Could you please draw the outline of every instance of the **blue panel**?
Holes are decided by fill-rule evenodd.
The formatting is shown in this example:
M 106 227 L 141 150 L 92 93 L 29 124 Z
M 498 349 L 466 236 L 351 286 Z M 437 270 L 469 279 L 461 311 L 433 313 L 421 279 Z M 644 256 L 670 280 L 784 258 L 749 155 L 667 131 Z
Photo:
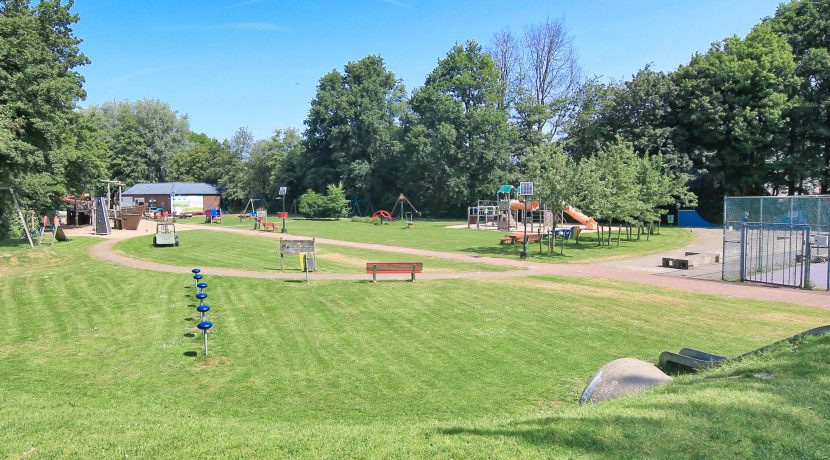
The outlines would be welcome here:
M 713 224 L 707 221 L 695 210 L 678 210 L 678 226 L 683 227 L 706 228 L 720 228 L 720 225 Z

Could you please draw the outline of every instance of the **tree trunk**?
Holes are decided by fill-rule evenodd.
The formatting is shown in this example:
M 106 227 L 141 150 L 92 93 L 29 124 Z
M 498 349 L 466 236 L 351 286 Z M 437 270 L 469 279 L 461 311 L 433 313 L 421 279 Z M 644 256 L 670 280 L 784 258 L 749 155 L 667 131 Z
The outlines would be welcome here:
M 609 222 L 608 231 L 607 244 L 610 248 L 612 239 L 613 232 L 612 234 L 613 219 L 610 219 Z
M 620 245 L 621 236 L 622 222 L 618 228 L 617 241 L 617 247 L 621 246 Z
M 553 223 L 551 233 L 548 239 L 548 252 L 550 253 L 554 247 L 555 243 L 555 241 L 556 219 L 553 219 Z

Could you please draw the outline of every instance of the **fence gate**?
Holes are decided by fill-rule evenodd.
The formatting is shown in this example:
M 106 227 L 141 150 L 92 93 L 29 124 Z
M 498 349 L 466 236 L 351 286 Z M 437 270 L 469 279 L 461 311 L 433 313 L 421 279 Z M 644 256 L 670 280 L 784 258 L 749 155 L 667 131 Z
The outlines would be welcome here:
M 740 228 L 740 280 L 776 285 L 802 288 L 812 287 L 811 276 L 811 227 L 806 225 L 757 223 L 741 223 Z

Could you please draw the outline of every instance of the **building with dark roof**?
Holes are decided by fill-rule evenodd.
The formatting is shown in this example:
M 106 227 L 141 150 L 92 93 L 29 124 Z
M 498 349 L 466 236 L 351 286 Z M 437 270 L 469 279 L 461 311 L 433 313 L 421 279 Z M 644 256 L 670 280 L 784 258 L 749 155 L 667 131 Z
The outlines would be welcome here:
M 122 205 L 127 206 L 144 204 L 151 208 L 159 207 L 169 212 L 201 212 L 207 209 L 219 208 L 221 192 L 215 187 L 205 183 L 175 182 L 164 182 L 162 183 L 142 183 L 136 184 L 122 192 Z

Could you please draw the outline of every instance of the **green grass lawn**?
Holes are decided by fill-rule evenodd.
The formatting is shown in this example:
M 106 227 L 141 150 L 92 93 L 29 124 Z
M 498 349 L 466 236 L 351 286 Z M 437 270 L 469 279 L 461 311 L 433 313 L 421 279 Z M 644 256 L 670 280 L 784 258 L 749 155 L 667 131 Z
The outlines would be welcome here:
M 620 283 L 549 277 L 487 281 L 443 280 L 417 283 L 322 281 L 307 283 L 208 276 L 213 331 L 210 358 L 201 357 L 189 270 L 178 275 L 139 270 L 97 261 L 87 256 L 93 238 L 76 238 L 72 242 L 28 251 L 23 245 L 0 246 L 0 305 L 4 305 L 0 338 L 0 452 L 13 458 L 122 457 L 178 458 L 209 457 L 553 457 L 820 457 L 829 443 L 830 340 L 826 339 L 713 372 L 680 378 L 675 385 L 631 399 L 584 407 L 576 406 L 578 394 L 599 366 L 612 359 L 629 356 L 655 361 L 660 352 L 688 346 L 731 356 L 828 321 L 828 312 L 793 306 L 735 300 Z M 760 370 L 773 375 L 771 379 L 752 377 Z
M 521 251 L 521 245 L 499 245 L 499 239 L 507 232 L 500 232 L 460 228 L 448 228 L 448 226 L 463 224 L 463 221 L 454 221 L 418 219 L 411 230 L 398 220 L 385 225 L 375 225 L 370 223 L 354 222 L 349 219 L 333 220 L 296 219 L 288 219 L 286 226 L 291 234 L 349 241 L 365 242 L 443 251 L 457 251 L 496 257 L 518 258 Z M 540 255 L 538 243 L 529 245 L 531 260 L 543 262 L 579 262 L 596 259 L 642 255 L 664 251 L 686 246 L 692 242 L 694 237 L 690 230 L 674 227 L 661 229 L 661 235 L 652 235 L 648 241 L 643 237 L 639 240 L 622 238 L 620 246 L 616 247 L 616 238 L 612 246 L 597 246 L 596 232 L 590 231 L 583 232 L 578 246 L 574 239 L 566 242 L 564 255 L 559 255 L 559 250 L 549 253 L 545 245 Z M 238 220 L 226 219 L 227 225 L 238 225 Z
M 152 235 L 141 236 L 116 243 L 115 249 L 131 257 L 187 267 L 200 266 L 235 268 L 256 271 L 272 271 L 280 269 L 279 240 L 254 234 L 249 235 L 203 230 L 179 232 L 181 245 L 177 247 L 152 247 Z M 510 268 L 486 264 L 466 263 L 435 258 L 415 256 L 330 245 L 317 244 L 318 271 L 322 273 L 357 273 L 365 271 L 366 262 L 411 261 L 424 261 L 424 271 L 428 273 L 470 271 L 501 271 Z M 285 256 L 285 269 L 289 271 L 300 271 L 299 255 Z

